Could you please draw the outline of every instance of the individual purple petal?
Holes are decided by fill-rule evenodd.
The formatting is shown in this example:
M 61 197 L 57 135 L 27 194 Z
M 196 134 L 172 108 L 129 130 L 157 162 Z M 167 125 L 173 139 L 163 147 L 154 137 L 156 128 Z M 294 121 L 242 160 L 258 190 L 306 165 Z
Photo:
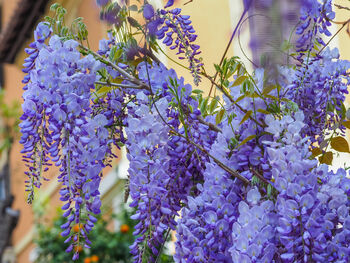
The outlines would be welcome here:
M 152 5 L 148 4 L 147 3 L 144 7 L 143 12 L 143 17 L 144 15 L 145 19 L 150 20 L 153 18 L 155 13 L 154 14 L 154 9 Z
M 111 1 L 109 0 L 96 0 L 97 5 L 101 7 L 106 5 Z
M 174 0 L 168 0 L 167 4 L 163 7 L 166 8 L 170 7 L 174 4 Z

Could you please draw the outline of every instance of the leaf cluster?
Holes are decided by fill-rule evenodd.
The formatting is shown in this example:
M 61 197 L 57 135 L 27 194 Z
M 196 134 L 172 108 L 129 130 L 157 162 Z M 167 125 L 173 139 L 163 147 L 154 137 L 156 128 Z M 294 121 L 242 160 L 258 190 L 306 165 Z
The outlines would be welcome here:
M 10 105 L 5 102 L 5 93 L 1 89 L 0 94 L 0 117 L 1 121 L 0 128 L 0 156 L 4 152 L 9 151 L 11 147 L 13 142 L 19 135 L 19 126 L 18 126 L 20 122 L 19 118 L 21 114 L 20 103 L 14 100 Z
M 99 262 L 113 263 L 116 262 L 130 262 L 131 256 L 129 253 L 129 247 L 135 239 L 132 234 L 135 223 L 130 217 L 131 213 L 124 208 L 123 207 L 120 214 L 108 216 L 99 216 L 94 228 L 90 233 L 89 236 L 90 241 L 94 244 L 91 248 L 81 248 L 80 256 L 77 262 L 84 262 L 84 259 L 95 255 L 99 258 Z M 35 240 L 37 247 L 38 256 L 36 262 L 38 263 L 71 262 L 72 254 L 64 252 L 68 245 L 64 243 L 65 238 L 60 235 L 62 230 L 60 226 L 65 223 L 65 219 L 60 211 L 53 222 L 52 226 L 41 224 L 36 225 L 38 231 Z M 126 224 L 131 228 L 125 233 L 118 231 L 113 231 L 109 230 L 113 220 L 117 220 L 121 225 Z

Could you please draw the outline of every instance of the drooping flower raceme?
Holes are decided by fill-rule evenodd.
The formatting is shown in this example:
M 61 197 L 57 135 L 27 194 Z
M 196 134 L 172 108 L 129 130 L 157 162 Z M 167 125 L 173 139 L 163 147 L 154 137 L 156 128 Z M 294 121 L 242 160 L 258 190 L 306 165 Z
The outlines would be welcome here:
M 267 122 L 271 127 L 280 123 L 285 133 L 281 139 L 274 142 L 266 142 L 269 146 L 267 150 L 274 180 L 274 185 L 278 191 L 276 202 L 276 240 L 276 252 L 284 262 L 346 262 L 350 256 L 348 247 L 347 238 L 337 243 L 337 247 L 327 246 L 326 242 L 334 243 L 337 238 L 348 233 L 344 223 L 349 216 L 349 209 L 344 207 L 349 203 L 343 184 L 348 183 L 349 179 L 345 178 L 346 172 L 341 169 L 330 176 L 327 165 L 316 168 L 317 162 L 308 158 L 310 155 L 308 137 L 302 138 L 300 134 L 304 125 L 303 121 L 304 115 L 300 112 L 296 112 L 293 118 L 287 116 L 280 121 L 269 118 Z M 343 208 L 338 211 L 328 208 L 330 204 L 335 203 Z M 322 180 L 321 185 L 318 180 Z
M 191 23 L 190 17 L 187 15 L 181 15 L 181 8 L 176 8 L 171 10 L 160 10 L 161 17 L 160 22 L 157 26 L 162 26 L 156 33 L 158 39 L 163 39 L 163 43 L 168 46 L 172 50 L 176 49 L 179 56 L 179 59 L 187 59 L 189 63 L 189 67 L 194 78 L 194 82 L 197 86 L 200 81 L 200 67 L 203 65 L 201 61 L 197 56 L 201 53 L 200 48 L 201 47 L 193 42 L 198 38 Z
M 36 31 L 37 41 L 30 45 L 38 50 L 27 50 L 35 60 L 25 71 L 29 71 L 29 77 L 26 77 L 27 84 L 23 95 L 24 101 L 21 128 L 24 157 L 30 165 L 28 185 L 30 190 L 29 197 L 31 202 L 32 191 L 31 184 L 40 188 L 40 178 L 44 164 L 48 164 L 49 160 L 59 167 L 60 173 L 58 178 L 62 185 L 60 192 L 62 201 L 66 203 L 62 208 L 67 221 L 62 227 L 62 236 L 68 236 L 67 241 L 73 240 L 67 251 L 71 251 L 75 247 L 89 242 L 86 235 L 92 228 L 96 220 L 92 215 L 100 213 L 100 200 L 98 188 L 100 181 L 100 174 L 105 164 L 104 160 L 110 151 L 109 131 L 105 127 L 109 122 L 104 114 L 95 113 L 90 106 L 97 71 L 101 65 L 91 55 L 81 58 L 77 42 L 73 40 L 62 41 L 57 35 L 51 37 L 48 44 L 44 43 L 45 38 L 51 30 L 47 24 L 39 24 Z M 78 233 L 71 233 L 71 229 L 74 224 L 81 224 Z M 77 258 L 79 253 L 75 253 L 73 258 Z
M 306 125 L 303 129 L 303 133 L 308 136 L 314 141 L 316 140 L 320 143 L 326 135 L 325 130 L 332 130 L 335 124 L 345 117 L 342 111 L 343 103 L 348 92 L 347 88 L 349 81 L 349 77 L 347 72 L 350 67 L 349 61 L 339 60 L 339 53 L 337 49 L 330 50 L 328 47 L 321 55 L 319 59 L 312 62 L 308 65 L 307 69 L 304 67 L 300 67 L 289 76 L 291 84 L 286 87 L 287 96 L 298 105 L 299 109 L 304 112 Z M 339 128 L 344 132 L 344 127 Z
M 188 110 L 188 104 L 197 107 L 195 102 L 190 96 L 190 86 L 183 84 L 184 80 L 178 78 L 173 70 L 168 70 L 162 65 L 152 67 L 142 62 L 138 68 L 140 79 L 149 84 L 151 90 L 136 92 L 136 101 L 130 105 L 128 112 L 126 133 L 128 138 L 130 169 L 129 168 L 130 182 L 130 194 L 133 199 L 131 206 L 137 207 L 137 213 L 132 217 L 140 222 L 136 226 L 135 236 L 140 235 L 130 249 L 134 255 L 134 262 L 141 262 L 144 257 L 150 253 L 146 250 L 151 250 L 151 256 L 147 257 L 150 262 L 155 261 L 162 244 L 165 240 L 167 229 L 176 229 L 175 217 L 181 209 L 181 202 L 186 202 L 186 198 L 194 186 L 194 182 L 202 179 L 203 162 L 200 158 L 205 158 L 201 152 L 196 149 L 184 139 L 186 133 L 182 124 L 178 119 L 179 112 L 173 108 L 169 109 L 169 105 L 172 101 L 175 92 L 179 103 L 184 110 Z M 207 147 L 215 134 L 198 124 L 197 115 L 188 118 L 186 125 L 192 125 L 191 135 L 195 142 Z M 161 100 L 151 101 L 150 94 L 162 95 Z
M 332 9 L 332 0 L 301 0 L 301 7 L 300 22 L 296 30 L 296 34 L 300 35 L 300 36 L 296 43 L 297 51 L 299 54 L 298 59 L 307 63 L 311 60 L 310 53 L 315 50 L 316 46 L 324 46 L 325 43 L 321 36 L 323 35 L 328 37 L 332 36 L 329 28 L 331 25 L 331 20 L 335 19 L 335 13 Z

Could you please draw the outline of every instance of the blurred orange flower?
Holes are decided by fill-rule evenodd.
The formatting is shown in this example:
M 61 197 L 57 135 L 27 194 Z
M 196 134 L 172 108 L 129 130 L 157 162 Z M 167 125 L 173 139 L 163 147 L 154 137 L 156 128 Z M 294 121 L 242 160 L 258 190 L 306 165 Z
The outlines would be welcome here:
M 91 258 L 91 262 L 98 262 L 99 258 L 97 255 L 92 255 Z
M 74 228 L 72 228 L 75 233 L 79 232 L 79 230 L 83 227 L 82 224 L 77 224 L 72 227 Z
M 130 229 L 130 227 L 126 224 L 122 224 L 120 228 L 120 231 L 123 233 L 127 233 Z
M 82 252 L 83 249 L 82 246 L 75 246 L 74 249 L 74 251 L 79 253 Z

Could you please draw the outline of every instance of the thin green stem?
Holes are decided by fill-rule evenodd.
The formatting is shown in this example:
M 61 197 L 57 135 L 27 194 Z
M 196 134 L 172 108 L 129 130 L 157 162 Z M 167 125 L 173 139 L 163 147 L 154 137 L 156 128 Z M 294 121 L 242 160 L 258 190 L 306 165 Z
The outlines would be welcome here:
M 146 88 L 142 87 L 135 85 L 125 84 L 119 83 L 105 82 L 99 81 L 95 81 L 95 85 L 96 84 L 107 86 L 123 88 L 140 89 L 144 89 Z
M 221 66 L 224 60 L 235 35 L 245 15 L 249 8 L 249 6 L 246 6 L 244 10 L 235 28 L 227 45 L 224 52 L 219 64 L 219 68 Z M 209 97 L 211 94 L 212 90 L 214 86 L 213 82 L 212 84 L 209 93 Z M 214 76 L 214 83 L 218 74 L 218 72 L 216 72 L 216 74 Z

